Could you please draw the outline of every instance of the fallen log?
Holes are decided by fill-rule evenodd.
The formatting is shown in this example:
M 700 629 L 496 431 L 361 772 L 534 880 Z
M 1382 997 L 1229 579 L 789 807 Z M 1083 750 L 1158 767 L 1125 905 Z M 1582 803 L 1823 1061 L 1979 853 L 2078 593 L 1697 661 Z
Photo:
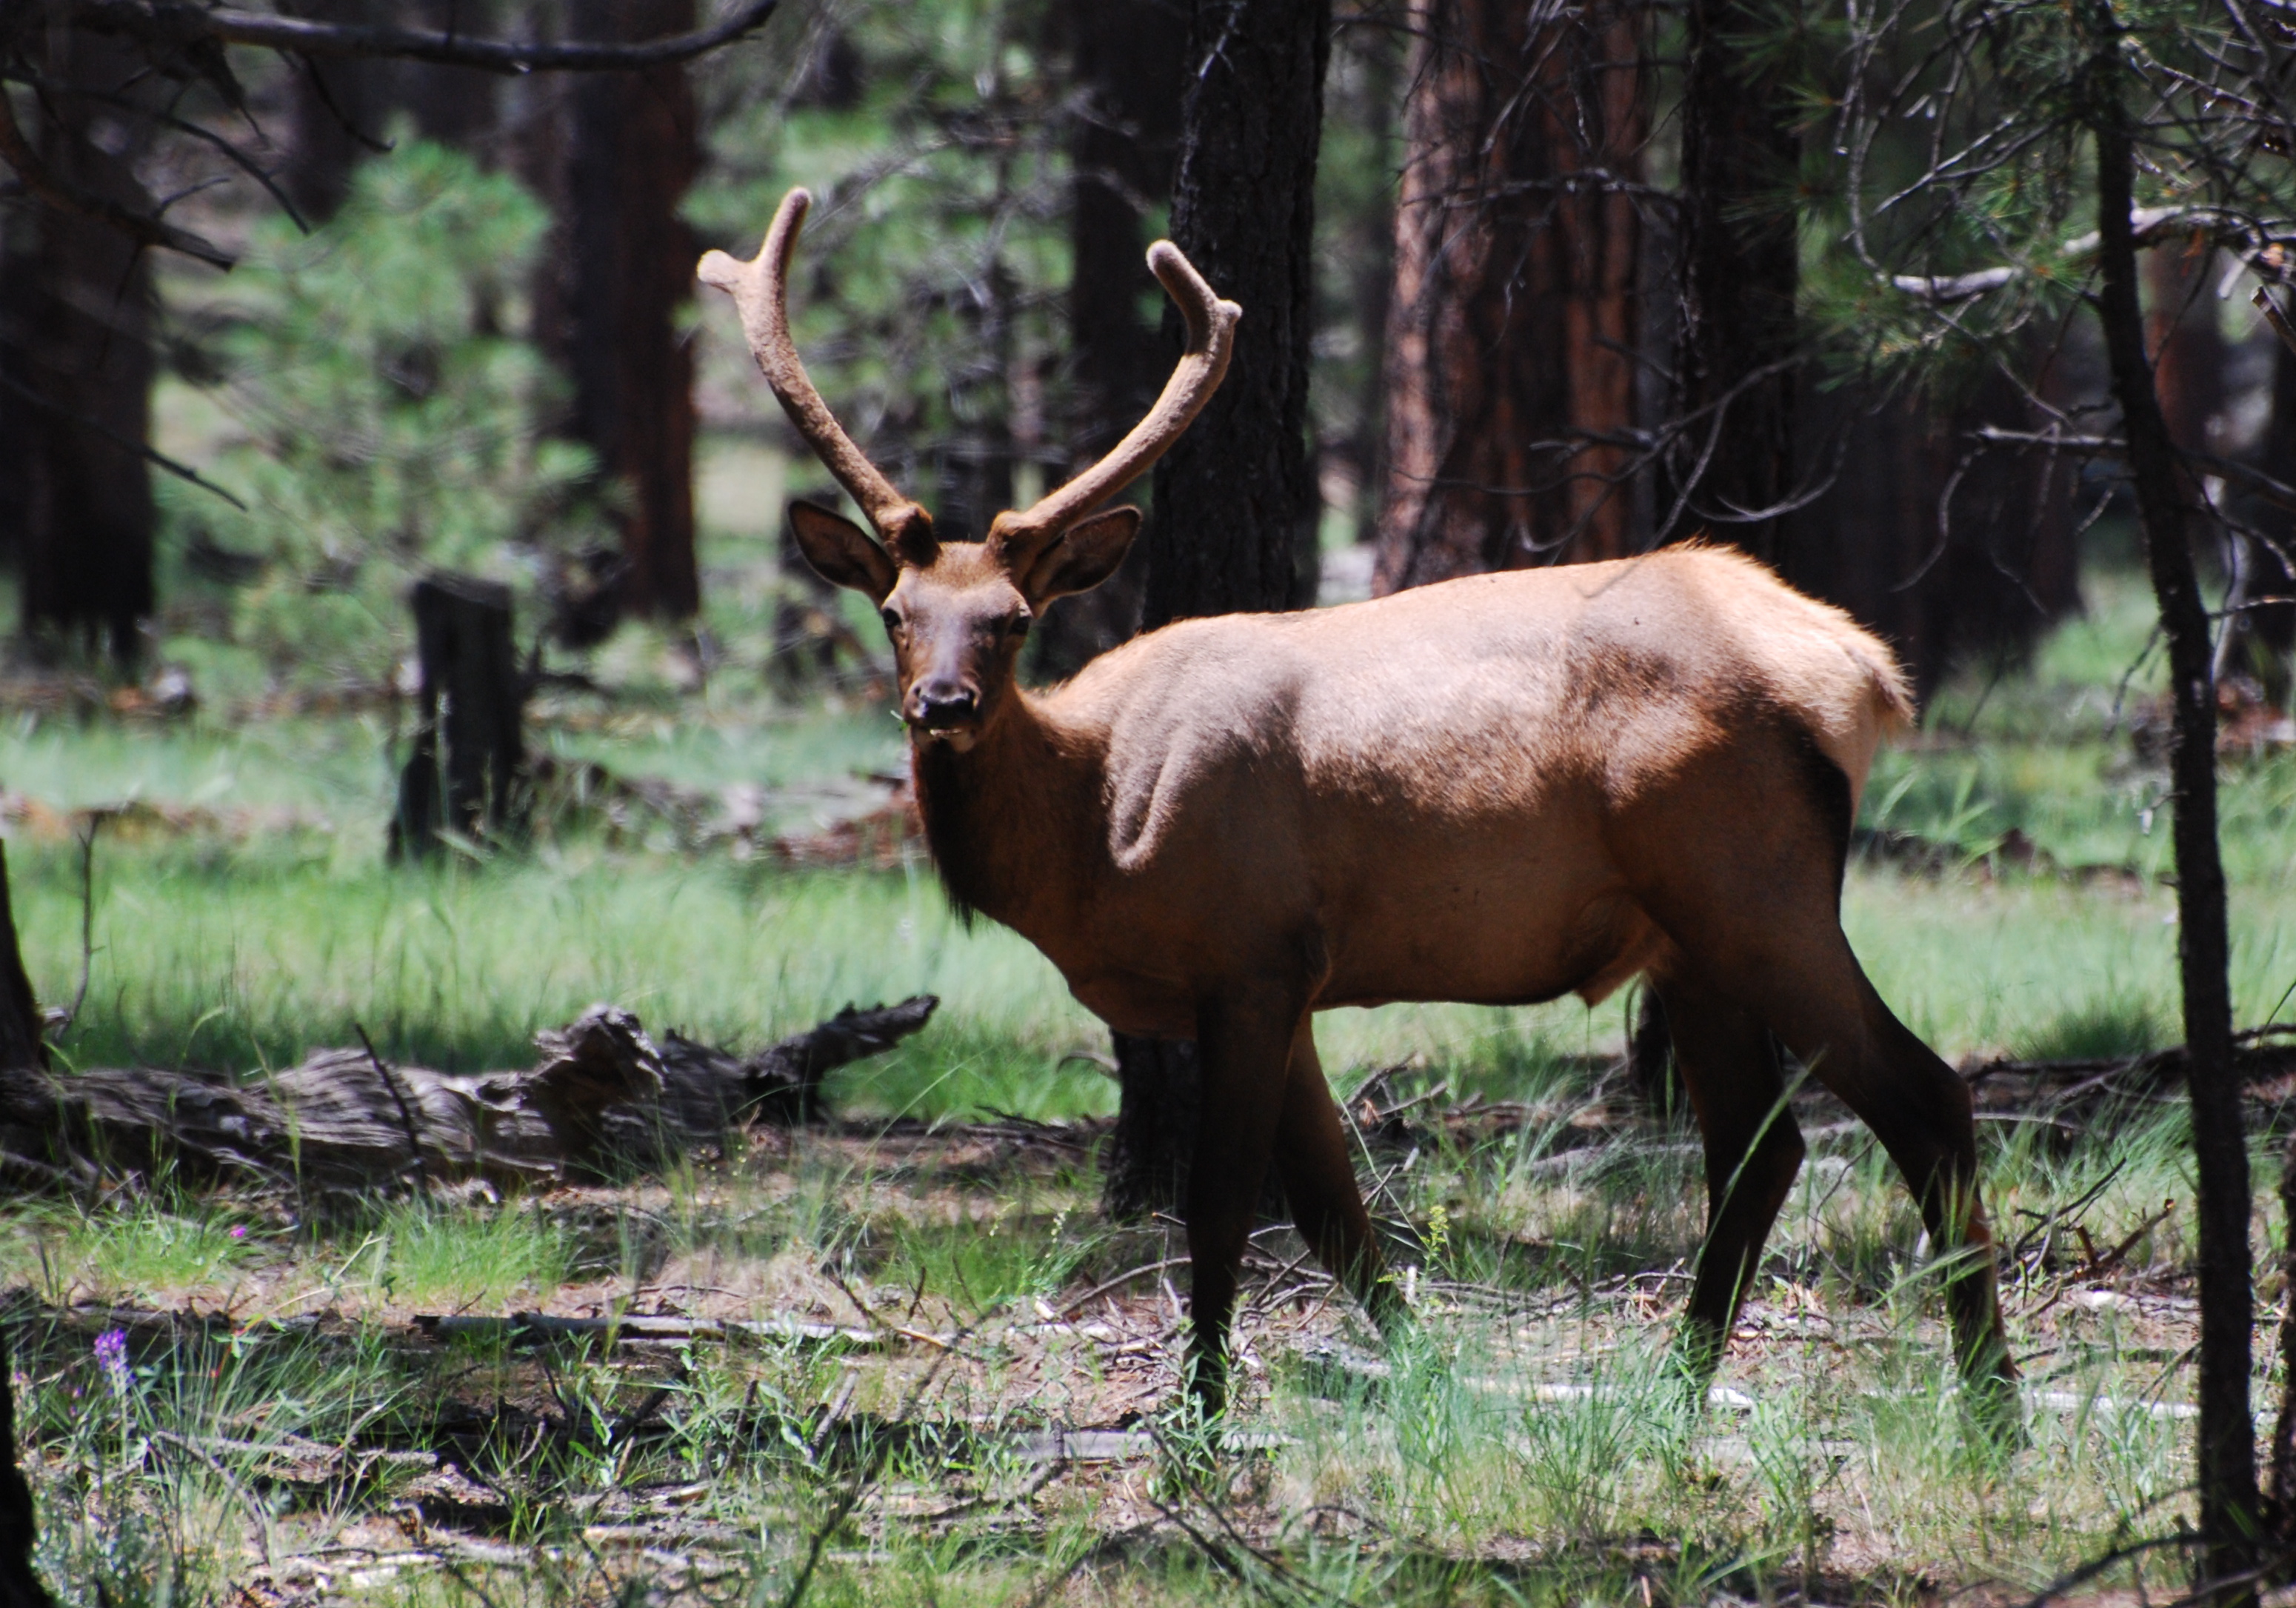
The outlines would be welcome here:
M 696 1149 L 723 1144 L 734 1130 L 752 1121 L 787 1126 L 818 1115 L 820 1082 L 833 1068 L 882 1052 L 926 1025 L 939 1001 L 924 995 L 889 1006 L 845 1010 L 818 1027 L 742 1057 L 670 1034 L 657 1046 L 629 1012 L 597 1005 L 567 1028 L 537 1034 L 540 1062 L 524 1071 L 459 1075 L 388 1062 L 370 1048 L 323 1050 L 287 1071 L 243 1078 L 156 1069 L 95 1069 L 67 1077 L 34 1065 L 0 1066 L 0 1172 L 35 1187 L 173 1169 L 191 1178 L 350 1192 L 481 1178 L 501 1188 L 569 1177 L 609 1177 L 660 1166 Z

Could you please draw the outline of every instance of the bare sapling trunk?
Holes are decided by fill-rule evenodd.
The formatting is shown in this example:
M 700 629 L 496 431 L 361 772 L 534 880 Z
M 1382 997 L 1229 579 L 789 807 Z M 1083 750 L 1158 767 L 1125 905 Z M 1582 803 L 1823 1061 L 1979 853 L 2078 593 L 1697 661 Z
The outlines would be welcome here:
M 2096 155 L 2102 285 L 2097 302 L 2147 558 L 2169 661 L 2173 728 L 2170 754 L 2180 969 L 2199 1211 L 2201 1330 L 2198 1487 L 2204 1573 L 2217 1604 L 2251 1603 L 2260 1520 L 2250 1400 L 2253 1311 L 2250 1175 L 2233 1041 L 2226 886 L 2218 836 L 2215 706 L 2210 623 L 2194 560 L 2180 462 L 2157 397 L 2147 352 L 2131 217 L 2134 150 L 2121 99 L 2118 28 L 2108 11 L 2092 0 L 2087 9 L 2096 38 L 2088 92 Z

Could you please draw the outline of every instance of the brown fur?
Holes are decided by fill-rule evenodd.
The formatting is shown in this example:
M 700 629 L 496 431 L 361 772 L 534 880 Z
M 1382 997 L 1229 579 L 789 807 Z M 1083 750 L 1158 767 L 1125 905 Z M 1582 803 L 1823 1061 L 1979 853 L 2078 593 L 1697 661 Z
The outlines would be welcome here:
M 1033 693 L 1014 681 L 1015 627 L 1075 576 L 1030 554 L 1025 594 L 996 545 L 944 545 L 925 565 L 901 564 L 882 600 L 890 611 L 929 841 L 954 899 L 1029 937 L 1060 969 L 1078 998 L 1120 1031 L 1200 1040 L 1208 1088 L 1189 1211 L 1201 1391 L 1217 1400 L 1226 1311 L 1261 1173 L 1275 1160 L 1315 1245 L 1384 1321 L 1397 1317 L 1313 1053 L 1315 1011 L 1411 999 L 1526 1004 L 1575 991 L 1591 1002 L 1644 972 L 1669 1005 L 1682 1067 L 1709 1145 L 1712 1217 L 1685 1343 L 1710 1367 L 1801 1155 L 1767 1047 L 1773 1032 L 1874 1126 L 1920 1197 L 1936 1243 L 1971 1253 L 1948 1283 L 1962 1358 L 1980 1379 L 2007 1378 L 1965 1089 L 1875 997 L 1842 939 L 1835 910 L 1848 826 L 1880 741 L 1911 709 L 1890 652 L 1838 611 L 1803 597 L 1735 552 L 1684 547 L 1613 562 L 1473 577 L 1335 610 L 1185 620 L 1111 652 L 1066 685 Z M 928 721 L 924 688 L 961 699 L 964 718 Z M 816 558 L 833 578 L 865 568 L 825 551 Z
M 1239 317 L 1165 242 L 1149 258 L 1189 324 L 1189 345 L 1156 407 L 1106 458 L 1027 512 L 999 514 L 985 544 L 937 544 L 929 521 L 857 452 L 806 377 L 786 327 L 785 273 L 808 197 L 791 191 L 753 262 L 707 256 L 701 277 L 734 293 L 758 361 L 791 418 L 869 515 L 886 545 L 824 509 L 792 506 L 794 534 L 817 571 L 877 601 L 891 634 L 928 838 L 954 902 L 1014 927 L 1053 959 L 1080 1001 L 1123 1032 L 1195 1039 L 1203 1073 L 1188 1202 L 1198 1396 L 1217 1407 L 1241 1252 L 1272 1160 L 1307 1242 L 1386 1327 L 1400 1320 L 1312 1039 L 1315 1011 L 1408 999 L 1527 1004 L 1575 990 L 1591 1002 L 1644 972 L 1661 997 L 1706 1150 L 1710 1217 L 1684 1335 L 1694 1378 L 1711 1370 L 1803 1152 L 1771 1049 L 1772 1034 L 1872 1126 L 1915 1190 L 1933 1243 L 1950 1256 L 1946 1286 L 1963 1368 L 1992 1402 L 2009 1378 L 1965 1085 L 1888 1012 L 1850 954 L 1836 910 L 1849 825 L 1881 737 L 1911 711 L 1894 660 L 1874 638 L 1733 552 L 1683 548 L 1606 563 L 1472 577 L 1333 611 L 1186 620 L 1106 653 L 1066 685 L 1032 695 L 1013 677 L 1028 623 L 1053 599 L 1105 580 L 1137 531 L 1137 511 L 1094 509 L 1167 450 L 1221 381 Z

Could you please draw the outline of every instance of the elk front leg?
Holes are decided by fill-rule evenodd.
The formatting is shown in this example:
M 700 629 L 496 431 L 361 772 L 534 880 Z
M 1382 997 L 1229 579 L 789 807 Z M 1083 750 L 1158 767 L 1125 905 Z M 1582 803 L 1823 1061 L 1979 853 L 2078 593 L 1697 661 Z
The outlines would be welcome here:
M 1199 1009 L 1200 1126 L 1189 1177 L 1186 1215 L 1192 1271 L 1192 1390 L 1207 1417 L 1226 1407 L 1226 1344 L 1242 1257 L 1250 1232 L 1284 1103 L 1292 1045 L 1301 1009 L 1289 1001 L 1255 999 L 1209 1003 Z
M 1278 1172 L 1298 1231 L 1324 1268 L 1345 1284 L 1385 1335 L 1391 1337 L 1408 1315 L 1395 1285 L 1386 1277 L 1382 1257 L 1357 1185 L 1348 1136 L 1320 1064 L 1313 1036 L 1313 1015 L 1302 1014 L 1293 1039 L 1275 1144 Z

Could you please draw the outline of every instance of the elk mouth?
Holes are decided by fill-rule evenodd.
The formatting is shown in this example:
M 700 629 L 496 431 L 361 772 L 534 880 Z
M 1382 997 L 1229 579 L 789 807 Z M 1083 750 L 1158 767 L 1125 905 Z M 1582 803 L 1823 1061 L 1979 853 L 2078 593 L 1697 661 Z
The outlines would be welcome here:
M 913 739 L 922 743 L 943 746 L 956 753 L 967 752 L 974 744 L 979 735 L 978 722 L 967 720 L 962 724 L 932 725 L 913 721 L 908 724 Z
M 921 743 L 943 745 L 959 753 L 971 749 L 979 734 L 981 715 L 977 703 L 969 700 L 962 704 L 927 705 L 914 712 L 904 712 L 904 719 L 914 739 Z

